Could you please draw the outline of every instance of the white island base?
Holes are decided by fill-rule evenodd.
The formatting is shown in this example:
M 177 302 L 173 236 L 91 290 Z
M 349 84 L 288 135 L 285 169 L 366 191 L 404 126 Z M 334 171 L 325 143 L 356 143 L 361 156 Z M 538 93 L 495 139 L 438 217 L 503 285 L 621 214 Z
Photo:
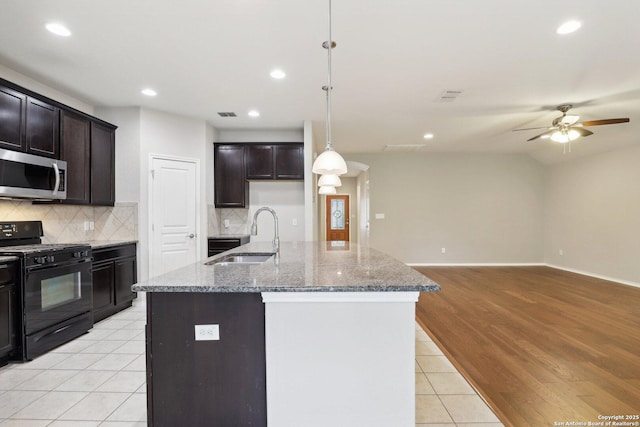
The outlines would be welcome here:
M 333 427 L 346 426 L 415 427 L 415 307 L 419 292 L 264 292 L 265 315 L 267 408 L 268 427 Z

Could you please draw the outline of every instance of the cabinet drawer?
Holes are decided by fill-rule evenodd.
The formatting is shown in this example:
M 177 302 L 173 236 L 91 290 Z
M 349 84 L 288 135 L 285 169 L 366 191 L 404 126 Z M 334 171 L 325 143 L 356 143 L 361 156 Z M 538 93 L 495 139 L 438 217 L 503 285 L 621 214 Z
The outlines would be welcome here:
M 95 263 L 107 260 L 111 260 L 128 257 L 132 257 L 136 256 L 136 244 L 126 244 L 124 245 L 106 248 L 99 248 L 92 251 L 94 260 L 94 264 Z

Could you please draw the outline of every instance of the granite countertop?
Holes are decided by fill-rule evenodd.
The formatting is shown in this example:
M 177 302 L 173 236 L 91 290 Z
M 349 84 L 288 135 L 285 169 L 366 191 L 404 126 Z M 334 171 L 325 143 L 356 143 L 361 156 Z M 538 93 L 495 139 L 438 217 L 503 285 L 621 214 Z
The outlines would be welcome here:
M 399 261 L 377 250 L 363 247 L 353 243 L 340 247 L 333 247 L 329 242 L 282 242 L 278 261 L 274 257 L 261 264 L 253 265 L 206 265 L 205 263 L 221 258 L 231 253 L 254 252 L 272 252 L 272 242 L 254 242 L 233 249 L 196 263 L 138 283 L 133 286 L 133 291 L 160 292 L 372 292 L 437 291 L 441 288 L 430 279 Z
M 77 243 L 88 244 L 94 249 L 98 249 L 129 244 L 135 243 L 139 242 L 136 240 L 92 240 L 88 241 L 77 242 Z

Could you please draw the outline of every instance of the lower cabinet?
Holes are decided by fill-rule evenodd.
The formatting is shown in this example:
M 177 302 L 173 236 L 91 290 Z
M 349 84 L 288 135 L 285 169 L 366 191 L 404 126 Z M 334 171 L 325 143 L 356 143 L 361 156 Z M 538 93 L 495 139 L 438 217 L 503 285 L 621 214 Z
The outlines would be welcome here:
M 250 238 L 247 234 L 243 236 L 232 237 L 218 238 L 208 238 L 208 257 L 224 252 L 228 250 L 239 246 L 245 244 L 249 243 Z
M 16 297 L 15 268 L 12 264 L 4 264 L 0 266 L 0 366 L 5 365 L 10 354 L 16 349 L 17 323 L 16 315 L 18 309 Z
M 92 278 L 93 284 L 93 307 L 94 323 L 102 320 L 132 305 L 132 301 L 137 295 L 131 290 L 131 286 L 137 282 L 137 276 L 136 243 L 122 245 L 93 249 L 93 256 Z

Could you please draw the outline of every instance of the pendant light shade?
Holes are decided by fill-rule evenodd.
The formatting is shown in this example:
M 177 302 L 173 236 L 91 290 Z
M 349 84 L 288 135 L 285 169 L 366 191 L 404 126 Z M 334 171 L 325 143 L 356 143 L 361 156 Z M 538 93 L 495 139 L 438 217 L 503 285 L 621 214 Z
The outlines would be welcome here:
M 321 186 L 319 189 L 319 194 L 322 195 L 332 195 L 337 194 L 336 188 L 331 186 Z
M 323 174 L 325 175 L 321 175 L 318 181 L 318 186 L 326 186 L 339 187 L 342 185 L 339 176 L 332 174 Z
M 312 168 L 313 173 L 325 175 L 325 174 L 334 175 L 341 175 L 347 173 L 347 168 L 346 163 L 340 154 L 332 149 L 327 149 L 316 158 Z

